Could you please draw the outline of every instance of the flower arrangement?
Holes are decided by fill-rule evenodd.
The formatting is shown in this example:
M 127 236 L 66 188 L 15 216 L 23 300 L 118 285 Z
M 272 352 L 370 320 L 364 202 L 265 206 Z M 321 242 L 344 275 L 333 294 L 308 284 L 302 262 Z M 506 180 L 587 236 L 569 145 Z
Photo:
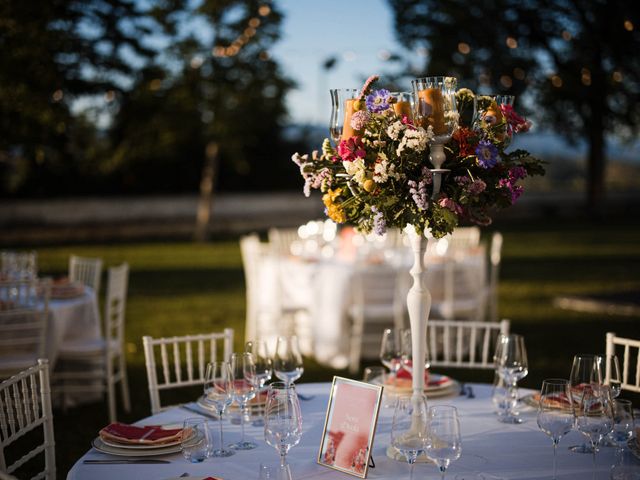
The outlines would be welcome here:
M 321 152 L 315 151 L 310 156 L 296 153 L 291 158 L 298 166 L 305 182 L 304 193 L 309 197 L 311 189 L 321 190 L 327 215 L 336 223 L 351 223 L 362 231 L 382 234 L 390 227 L 402 228 L 412 224 L 419 234 L 428 230 L 436 239 L 448 234 L 463 220 L 482 225 L 491 224 L 490 210 L 512 206 L 524 190 L 519 181 L 528 176 L 544 174 L 542 162 L 523 150 L 505 151 L 513 135 L 527 131 L 531 124 L 516 113 L 510 105 L 498 106 L 492 97 L 476 97 L 470 89 L 462 89 L 455 92 L 456 111 L 443 118 L 445 122 L 455 122 L 459 125 L 444 145 L 445 158 L 442 168 L 449 170 L 443 177 L 440 191 L 433 195 L 434 175 L 442 175 L 428 159 L 435 137 L 434 126 L 413 120 L 412 115 L 394 108 L 395 98 L 388 90 L 372 88 L 379 77 L 373 76 L 368 79 L 353 105 L 350 123 L 355 135 L 343 139 L 334 147 L 328 138 L 324 140 Z

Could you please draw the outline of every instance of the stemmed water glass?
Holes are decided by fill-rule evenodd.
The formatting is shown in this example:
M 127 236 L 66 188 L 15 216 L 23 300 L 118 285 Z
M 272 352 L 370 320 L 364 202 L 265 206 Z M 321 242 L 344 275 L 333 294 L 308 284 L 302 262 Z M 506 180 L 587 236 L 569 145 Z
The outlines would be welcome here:
M 256 372 L 256 377 L 258 389 L 258 396 L 260 396 L 267 381 L 271 380 L 273 369 L 273 361 L 267 349 L 266 342 L 261 340 L 257 341 L 248 341 L 245 345 L 245 351 L 252 354 Z M 264 422 L 262 416 L 256 419 L 252 422 L 252 426 L 263 426 Z
M 441 474 L 441 479 L 444 480 L 446 470 L 449 466 L 451 462 L 457 460 L 461 455 L 462 450 L 460 426 L 456 407 L 444 405 L 430 407 L 428 411 L 428 422 L 427 427 L 429 433 L 425 451 L 428 458 L 435 462 Z
M 407 460 L 410 466 L 410 478 L 413 478 L 414 465 L 419 455 L 424 453 L 426 447 L 428 434 L 427 425 L 428 421 L 427 416 L 427 401 L 425 395 L 420 395 L 414 399 L 408 395 L 402 395 L 397 398 L 395 407 L 391 432 L 391 445 L 399 451 Z
M 540 429 L 546 434 L 550 436 L 553 442 L 553 479 L 556 480 L 557 466 L 557 446 L 561 437 L 567 434 L 572 430 L 574 422 L 574 410 L 570 390 L 569 381 L 564 379 L 548 379 L 543 381 L 540 396 L 537 418 L 537 422 Z
M 499 415 L 498 420 L 504 423 L 522 423 L 522 420 L 514 409 L 518 400 L 517 387 L 517 382 L 528 375 L 528 363 L 526 349 L 523 336 L 512 334 L 507 335 L 501 334 L 498 339 L 495 356 L 496 371 L 504 382 L 507 389 L 505 402 L 506 410 L 503 415 Z
M 603 382 L 603 358 L 601 355 L 587 354 L 578 354 L 574 356 L 569 380 L 571 391 L 571 395 L 575 405 L 577 406 L 581 405 L 583 395 L 586 387 L 593 386 L 600 386 Z M 586 442 L 581 445 L 577 445 L 569 447 L 571 451 L 578 453 L 592 453 L 592 447 Z
M 215 457 L 228 457 L 235 453 L 233 450 L 225 449 L 223 441 L 223 423 L 222 418 L 225 410 L 232 402 L 233 397 L 232 376 L 230 366 L 228 362 L 214 362 L 207 364 L 205 376 L 204 391 L 204 402 L 215 407 L 219 420 L 219 428 L 220 448 L 212 451 L 211 455 Z
M 403 355 L 402 346 L 402 329 L 385 329 L 383 333 L 380 354 L 380 359 L 383 365 L 389 369 L 394 379 L 395 380 L 399 371 L 402 367 L 402 359 Z
M 231 366 L 233 385 L 233 397 L 240 407 L 241 415 L 241 440 L 229 446 L 238 450 L 249 450 L 257 447 L 256 443 L 245 440 L 245 418 L 247 415 L 247 405 L 249 401 L 255 397 L 257 389 L 256 371 L 252 354 L 246 352 L 241 354 L 233 353 L 231 357 Z
M 587 437 L 591 444 L 593 459 L 593 477 L 595 480 L 596 472 L 596 456 L 599 444 L 606 435 L 613 431 L 614 425 L 614 421 L 612 403 L 609 387 L 595 384 L 585 385 L 579 402 L 575 410 L 575 424 L 577 429 Z
M 298 397 L 293 384 L 288 384 L 281 382 L 274 382 L 269 387 L 265 409 L 265 425 L 264 429 L 266 442 L 277 450 L 280 456 L 280 465 L 281 469 L 285 469 L 287 465 L 286 460 L 286 456 L 289 450 L 300 442 L 302 434 L 302 417 Z
M 299 348 L 297 336 L 285 337 L 280 336 L 277 340 L 276 350 L 273 365 L 274 371 L 277 378 L 289 385 L 293 384 L 297 380 L 302 376 L 304 370 L 302 356 Z
M 604 369 L 603 376 L 605 385 L 609 386 L 611 394 L 611 398 L 615 401 L 621 392 L 622 379 L 620 366 L 618 358 L 616 355 L 606 355 L 603 359 L 604 363 L 603 367 Z M 603 440 L 602 446 L 611 447 L 617 447 L 618 445 L 614 437 L 613 431 L 607 438 Z

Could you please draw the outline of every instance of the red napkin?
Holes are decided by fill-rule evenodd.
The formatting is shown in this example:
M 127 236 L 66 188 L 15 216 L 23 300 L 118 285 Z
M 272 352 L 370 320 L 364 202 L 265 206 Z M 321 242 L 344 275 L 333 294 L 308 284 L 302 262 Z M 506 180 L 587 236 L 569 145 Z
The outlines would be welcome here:
M 180 438 L 183 428 L 171 429 L 165 429 L 160 426 L 136 426 L 119 423 L 113 423 L 100 430 L 99 434 L 101 438 L 121 443 L 134 444 L 162 444 L 181 439 Z

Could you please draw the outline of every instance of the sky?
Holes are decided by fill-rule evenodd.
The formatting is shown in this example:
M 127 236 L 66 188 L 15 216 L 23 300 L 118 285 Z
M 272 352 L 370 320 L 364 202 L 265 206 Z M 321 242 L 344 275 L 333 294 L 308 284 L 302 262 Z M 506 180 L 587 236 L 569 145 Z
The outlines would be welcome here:
M 395 38 L 392 12 L 386 0 L 275 0 L 285 17 L 282 24 L 282 38 L 274 47 L 271 52 L 286 74 L 297 83 L 297 88 L 290 93 L 287 99 L 291 123 L 309 123 L 321 125 L 329 122 L 330 110 L 329 88 L 361 88 L 363 78 L 390 70 L 389 66 L 381 57 L 386 52 L 407 52 Z M 322 69 L 322 64 L 333 55 L 339 58 L 334 68 L 327 72 Z

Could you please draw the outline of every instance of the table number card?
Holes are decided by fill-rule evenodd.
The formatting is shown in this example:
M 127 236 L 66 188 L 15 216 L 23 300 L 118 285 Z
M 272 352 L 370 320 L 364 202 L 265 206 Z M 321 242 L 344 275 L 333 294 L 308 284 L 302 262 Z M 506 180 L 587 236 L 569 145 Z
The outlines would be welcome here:
M 381 400 L 383 387 L 340 377 L 334 377 L 326 417 L 318 458 L 318 463 L 364 479 L 368 470 Z

